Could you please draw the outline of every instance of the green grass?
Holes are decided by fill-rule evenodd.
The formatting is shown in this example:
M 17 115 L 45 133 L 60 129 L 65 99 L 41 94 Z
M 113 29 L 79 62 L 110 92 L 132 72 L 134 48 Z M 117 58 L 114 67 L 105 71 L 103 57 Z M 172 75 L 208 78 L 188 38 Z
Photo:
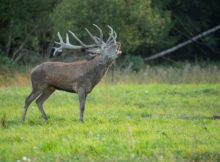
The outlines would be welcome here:
M 32 161 L 220 161 L 220 120 L 213 120 L 212 115 L 220 115 L 220 84 L 192 84 L 186 85 L 182 84 L 176 85 L 158 84 L 152 85 L 100 85 L 96 87 L 92 93 L 88 96 L 83 124 L 78 121 L 79 117 L 79 105 L 77 96 L 66 92 L 56 91 L 44 105 L 49 121 L 44 121 L 35 103 L 31 104 L 28 110 L 25 122 L 21 122 L 21 119 L 25 97 L 30 93 L 30 88 L 0 88 L 0 117 L 5 116 L 6 124 L 6 128 L 0 127 L 0 161 L 16 161 L 26 157 Z

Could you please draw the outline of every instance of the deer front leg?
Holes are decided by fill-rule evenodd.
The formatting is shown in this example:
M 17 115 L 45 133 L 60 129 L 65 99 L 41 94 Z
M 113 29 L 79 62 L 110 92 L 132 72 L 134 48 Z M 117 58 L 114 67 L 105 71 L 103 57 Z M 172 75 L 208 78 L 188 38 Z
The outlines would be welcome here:
M 78 90 L 79 101 L 80 103 L 80 121 L 83 122 L 83 115 L 85 107 L 86 97 L 86 93 L 85 89 L 81 88 Z

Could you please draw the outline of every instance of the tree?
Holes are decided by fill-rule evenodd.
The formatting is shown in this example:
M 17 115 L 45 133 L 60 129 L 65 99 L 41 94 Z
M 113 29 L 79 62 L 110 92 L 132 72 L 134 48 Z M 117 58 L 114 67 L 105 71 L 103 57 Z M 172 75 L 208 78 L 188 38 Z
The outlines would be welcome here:
M 208 1 L 192 0 L 194 1 L 188 0 L 164 0 L 162 1 L 158 0 L 154 0 L 152 5 L 160 10 L 171 11 L 171 17 L 173 25 L 169 33 L 168 37 L 176 37 L 176 42 L 162 49 L 158 49 L 150 55 L 156 53 L 169 48 L 181 42 L 187 41 L 194 36 L 199 34 L 206 30 L 213 28 L 215 26 L 219 25 L 220 13 L 220 1 L 216 0 Z M 192 44 L 175 52 L 174 53 L 171 57 L 175 59 L 193 59 L 196 57 L 207 59 L 208 58 L 214 58 L 216 61 L 216 58 L 220 58 L 219 56 L 220 46 L 219 47 L 220 39 L 220 32 L 216 32 L 203 38 L 196 41 Z
M 56 2 L 55 0 L 49 0 L 45 1 L 33 0 L 32 1 L 26 0 L 19 0 L 21 1 L 13 0 L 9 0 L 7 1 L 1 2 L 0 11 L 0 22 L 1 26 L 0 31 L 0 47 L 3 51 L 5 56 L 11 57 L 13 61 L 21 49 L 25 47 L 31 49 L 38 51 L 42 51 L 41 42 L 49 41 L 46 35 L 50 34 L 50 30 L 51 26 L 48 15 L 52 8 Z
M 188 40 L 178 44 L 179 45 L 176 45 L 173 47 L 163 51 L 152 56 L 145 58 L 146 61 L 155 59 L 166 55 L 183 47 L 191 43 L 196 41 L 201 38 L 218 30 L 220 29 L 220 25 L 216 26 L 215 27 L 208 30 L 204 32 L 199 34 L 200 35 L 195 36 L 192 38 Z

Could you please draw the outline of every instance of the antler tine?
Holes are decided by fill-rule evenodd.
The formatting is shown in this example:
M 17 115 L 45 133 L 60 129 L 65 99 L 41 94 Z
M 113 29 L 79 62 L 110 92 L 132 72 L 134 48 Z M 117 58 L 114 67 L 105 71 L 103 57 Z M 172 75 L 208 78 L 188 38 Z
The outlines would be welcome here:
M 90 31 L 86 28 L 85 29 L 89 35 L 95 42 L 98 46 L 99 44 L 99 43 L 97 39 L 96 40 L 95 36 L 92 35 Z
M 114 30 L 114 38 L 116 41 L 117 35 L 117 34 Z
M 56 52 L 61 52 L 63 51 L 59 48 L 52 47 L 54 48 L 53 56 L 55 56 Z
M 100 32 L 99 45 L 101 46 L 103 39 L 103 33 L 101 29 L 95 24 L 93 24 L 99 31 Z
M 87 46 L 74 34 L 76 33 L 73 33 L 73 32 L 69 30 L 69 34 L 70 32 L 74 38 L 83 46 Z
M 106 44 L 108 44 L 112 37 L 114 31 L 113 30 L 111 26 L 109 24 L 108 27 L 111 31 L 109 35 L 109 37 L 106 42 Z
M 100 41 L 100 37 L 99 39 L 96 35 L 95 37 L 96 39 Z M 102 44 L 106 44 L 105 43 L 102 39 Z
M 69 30 L 69 34 L 70 32 L 74 38 L 84 47 L 87 48 L 95 47 L 98 46 L 94 44 L 88 45 L 84 44 L 75 34 L 74 32 L 73 34 L 73 32 Z
M 59 34 L 57 34 L 60 42 L 57 42 L 55 41 L 56 44 L 61 45 L 61 46 L 57 48 L 56 47 L 52 47 L 54 48 L 54 50 L 53 56 L 55 56 L 56 52 L 62 52 L 62 44 L 64 43 L 62 38 L 60 34 L 60 32 L 57 33 Z
M 67 32 L 66 35 L 66 43 L 69 44 L 70 44 L 69 41 L 69 36 Z
M 117 34 L 114 30 L 114 35 L 112 37 L 115 44 L 116 42 Z
M 117 43 L 116 38 L 117 38 L 117 34 L 114 30 L 113 33 L 114 31 L 114 35 L 112 35 L 112 39 L 108 42 L 110 44 L 114 42 L 115 43 Z
M 61 44 L 64 43 L 62 38 L 60 34 L 60 32 L 58 32 L 58 37 L 60 41 L 59 43 Z

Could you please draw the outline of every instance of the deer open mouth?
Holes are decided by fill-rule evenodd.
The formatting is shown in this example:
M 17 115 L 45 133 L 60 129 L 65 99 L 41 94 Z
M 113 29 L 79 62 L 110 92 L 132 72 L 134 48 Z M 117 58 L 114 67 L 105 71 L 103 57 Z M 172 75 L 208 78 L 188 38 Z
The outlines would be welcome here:
M 121 49 L 117 49 L 116 51 L 117 55 L 122 53 L 123 52 L 119 50 Z
M 121 46 L 119 42 L 117 42 L 117 47 L 116 51 L 117 55 L 121 54 L 123 52 L 120 50 L 120 46 Z

